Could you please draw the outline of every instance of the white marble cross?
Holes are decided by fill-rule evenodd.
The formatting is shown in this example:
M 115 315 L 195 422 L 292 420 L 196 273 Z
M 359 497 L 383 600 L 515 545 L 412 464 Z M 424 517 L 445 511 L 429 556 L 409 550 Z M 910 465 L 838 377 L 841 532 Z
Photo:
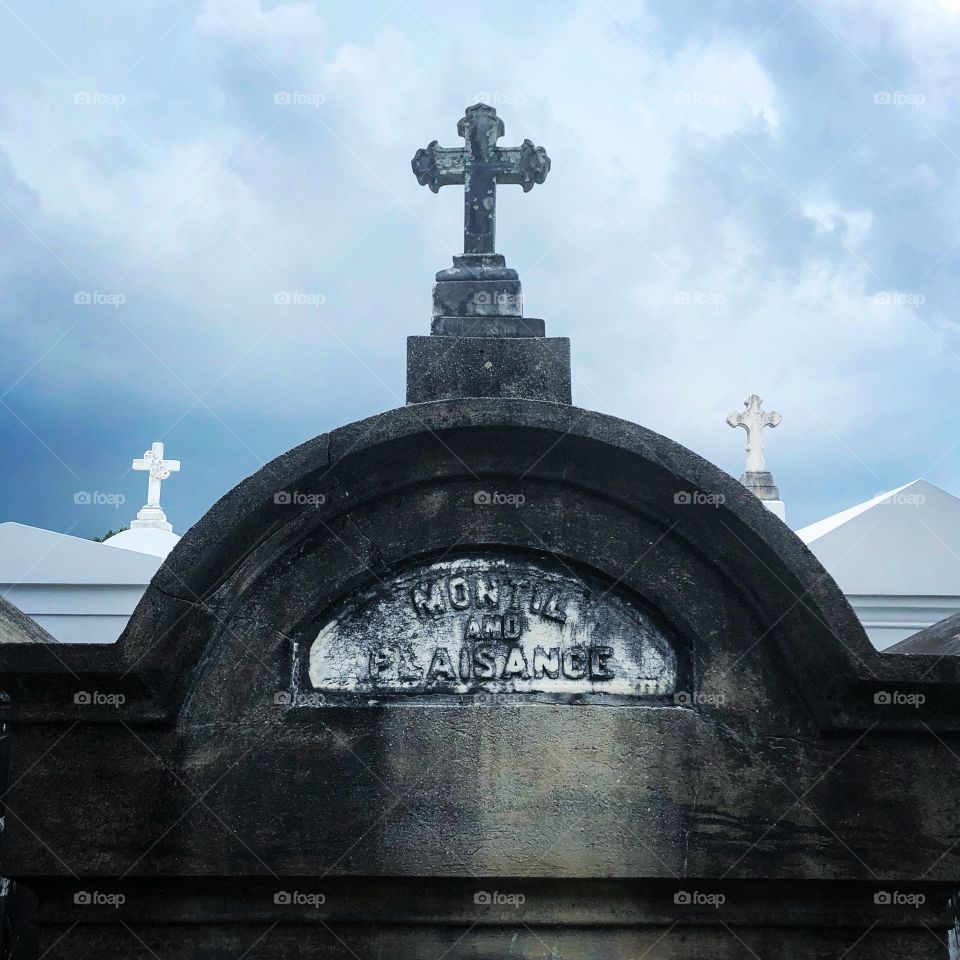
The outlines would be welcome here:
M 775 427 L 783 420 L 779 412 L 767 412 L 762 409 L 762 399 L 753 393 L 744 403 L 745 411 L 733 411 L 725 420 L 730 427 L 743 427 L 747 432 L 746 463 L 746 472 L 764 472 L 766 468 L 763 447 L 762 429 L 767 426 Z
M 160 498 L 161 482 L 169 477 L 171 473 L 180 471 L 180 460 L 167 460 L 163 459 L 164 447 L 163 442 L 154 442 L 149 450 L 144 453 L 143 457 L 133 460 L 132 467 L 134 471 L 149 471 L 147 507 L 160 507 Z

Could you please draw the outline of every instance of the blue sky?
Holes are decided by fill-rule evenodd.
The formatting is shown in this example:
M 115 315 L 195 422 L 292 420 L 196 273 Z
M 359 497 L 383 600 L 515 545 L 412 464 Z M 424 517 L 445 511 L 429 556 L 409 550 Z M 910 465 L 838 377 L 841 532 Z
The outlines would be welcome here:
M 432 277 L 462 247 L 462 199 L 454 187 L 432 196 L 411 174 L 408 160 L 430 139 L 452 146 L 463 107 L 482 98 L 499 108 L 509 145 L 528 137 L 547 148 L 554 164 L 548 181 L 528 194 L 507 186 L 499 196 L 498 248 L 522 276 L 527 314 L 545 318 L 549 333 L 573 338 L 575 403 L 629 418 L 682 442 L 734 474 L 742 469 L 744 435 L 723 421 L 753 391 L 785 417 L 766 448 L 794 527 L 921 476 L 960 494 L 960 338 L 957 325 L 960 187 L 960 0 L 820 0 L 486 3 L 469 7 L 436 2 L 273 3 L 260 0 L 62 4 L 0 0 L 0 443 L 0 517 L 90 537 L 130 520 L 145 496 L 145 481 L 127 466 L 158 438 L 184 467 L 164 488 L 164 507 L 180 533 L 236 482 L 287 448 L 334 426 L 403 403 L 405 336 L 428 332 Z M 77 490 L 124 495 L 123 507 L 76 505 Z M 275 303 L 282 292 L 302 294 L 300 304 Z

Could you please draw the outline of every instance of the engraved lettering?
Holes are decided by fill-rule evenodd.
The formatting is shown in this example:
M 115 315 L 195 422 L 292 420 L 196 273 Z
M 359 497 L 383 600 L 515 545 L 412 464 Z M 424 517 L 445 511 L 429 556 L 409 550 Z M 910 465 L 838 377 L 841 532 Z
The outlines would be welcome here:
M 418 661 L 411 655 L 401 657 L 398 669 L 399 680 L 402 682 L 422 681 L 423 675 L 423 671 Z
M 610 698 L 662 697 L 684 687 L 678 680 L 678 660 L 671 637 L 652 614 L 624 588 L 609 589 L 587 571 L 579 576 L 546 559 L 516 555 L 504 556 L 461 556 L 412 567 L 343 600 L 325 614 L 309 652 L 309 678 L 314 690 L 325 692 L 325 703 L 348 702 L 364 706 L 402 693 L 408 700 L 502 692 L 534 698 L 555 697 L 558 703 L 595 694 Z
M 535 586 L 531 592 L 529 607 L 531 613 L 540 614 L 543 606 L 543 598 L 541 593 Z
M 518 678 L 529 679 L 528 664 L 521 647 L 515 646 L 510 651 L 503 669 L 502 675 L 502 679 Z
M 587 670 L 587 653 L 584 647 L 580 645 L 575 645 L 565 650 L 562 659 L 564 676 L 570 679 L 582 679 L 586 676 Z
M 496 665 L 494 652 L 489 646 L 485 645 L 475 647 L 473 655 L 473 669 L 474 677 L 481 680 L 494 679 L 496 672 Z
M 470 604 L 470 596 L 467 581 L 462 577 L 451 577 L 448 583 L 448 590 L 451 603 L 454 608 L 459 610 L 466 609 Z
M 476 580 L 475 592 L 476 594 L 476 606 L 481 607 L 485 604 L 495 609 L 499 608 L 499 585 L 494 581 L 486 581 L 482 576 L 478 576 Z
M 456 680 L 456 674 L 447 648 L 443 647 L 438 647 L 435 651 L 429 668 L 427 674 L 427 680 Z
M 390 667 L 393 663 L 393 658 L 388 654 L 382 650 L 375 650 L 371 652 L 369 662 L 369 670 L 371 678 L 376 679 Z
M 594 680 L 602 680 L 613 679 L 615 675 L 614 671 L 609 667 L 608 662 L 614 655 L 614 649 L 610 646 L 595 646 L 590 648 L 590 678 Z
M 518 609 L 520 605 L 519 600 L 519 594 L 522 588 L 527 585 L 527 581 L 523 579 L 509 581 L 511 590 L 510 598 L 507 604 L 507 609 Z
M 547 653 L 542 646 L 536 646 L 533 655 L 533 673 L 535 679 L 540 679 L 545 676 L 551 679 L 558 679 L 560 672 L 560 647 L 551 647 Z
M 421 584 L 413 589 L 413 605 L 418 614 L 424 616 L 433 616 L 444 611 L 445 606 L 439 582 L 434 581 L 427 585 Z
M 565 610 L 561 609 L 558 594 L 552 594 L 542 609 L 542 616 L 556 621 L 563 624 L 567 618 Z

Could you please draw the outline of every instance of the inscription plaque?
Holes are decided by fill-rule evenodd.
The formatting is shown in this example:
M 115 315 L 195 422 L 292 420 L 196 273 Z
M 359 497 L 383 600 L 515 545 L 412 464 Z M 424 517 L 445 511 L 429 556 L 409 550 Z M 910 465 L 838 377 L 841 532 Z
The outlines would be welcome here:
M 492 693 L 496 694 L 607 695 L 621 697 L 657 697 L 676 690 L 677 657 L 671 644 L 649 615 L 614 587 L 530 560 L 471 557 L 421 566 L 340 604 L 323 624 L 309 650 L 309 678 L 313 689 L 327 694 L 416 695 Z

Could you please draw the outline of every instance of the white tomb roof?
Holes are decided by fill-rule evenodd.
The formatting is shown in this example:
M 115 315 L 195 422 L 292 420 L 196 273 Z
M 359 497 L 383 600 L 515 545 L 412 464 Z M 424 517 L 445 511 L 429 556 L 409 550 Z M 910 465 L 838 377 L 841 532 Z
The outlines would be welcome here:
M 918 479 L 797 531 L 797 535 L 808 545 L 848 595 L 960 596 L 960 499 L 924 479 Z
M 164 559 L 178 542 L 180 537 L 172 532 L 164 529 L 141 527 L 122 531 L 103 541 L 103 545 L 151 555 Z
M 800 529 L 797 533 L 837 582 L 859 615 L 872 641 L 881 649 L 960 610 L 960 499 L 924 479 L 918 479 Z
M 111 549 L 106 544 L 14 522 L 0 523 L 0 584 L 148 584 L 163 559 L 145 552 Z
M 162 557 L 129 549 L 120 549 L 85 539 L 13 522 L 0 523 L 0 595 L 19 609 L 60 642 L 80 643 L 85 642 L 111 643 L 116 641 L 153 576 L 163 561 Z

